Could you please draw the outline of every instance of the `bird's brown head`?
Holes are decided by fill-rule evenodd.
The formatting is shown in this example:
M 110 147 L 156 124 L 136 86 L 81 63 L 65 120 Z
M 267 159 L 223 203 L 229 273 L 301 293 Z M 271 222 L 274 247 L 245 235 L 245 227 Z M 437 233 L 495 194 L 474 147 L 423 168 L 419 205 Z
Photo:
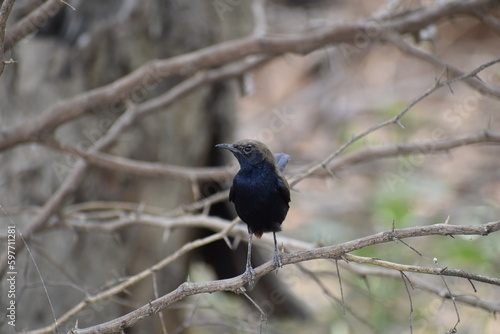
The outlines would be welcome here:
M 248 139 L 244 139 L 232 144 L 219 144 L 215 147 L 223 148 L 231 151 L 238 160 L 242 169 L 246 166 L 253 166 L 258 165 L 266 161 L 272 165 L 276 166 L 276 161 L 274 156 L 267 146 L 263 143 L 259 141 L 255 140 Z

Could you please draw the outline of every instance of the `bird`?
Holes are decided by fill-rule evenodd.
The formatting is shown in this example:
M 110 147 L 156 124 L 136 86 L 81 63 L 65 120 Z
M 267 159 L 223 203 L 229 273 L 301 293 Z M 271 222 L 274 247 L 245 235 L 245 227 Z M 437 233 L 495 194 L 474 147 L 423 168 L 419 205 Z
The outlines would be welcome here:
M 282 223 L 285 219 L 289 209 L 290 197 L 290 190 L 289 185 L 282 173 L 290 160 L 290 156 L 283 153 L 273 154 L 265 144 L 256 140 L 244 139 L 231 144 L 217 144 L 216 147 L 228 150 L 235 156 L 239 163 L 240 169 L 234 178 L 229 194 L 229 201 L 234 203 L 237 215 L 248 226 L 248 249 L 245 274 L 247 275 L 249 287 L 252 289 L 255 283 L 256 274 L 251 264 L 252 236 L 259 238 L 266 232 L 272 232 L 274 239 L 274 247 L 273 264 L 277 270 L 282 265 L 277 243 L 276 232 L 280 232 Z

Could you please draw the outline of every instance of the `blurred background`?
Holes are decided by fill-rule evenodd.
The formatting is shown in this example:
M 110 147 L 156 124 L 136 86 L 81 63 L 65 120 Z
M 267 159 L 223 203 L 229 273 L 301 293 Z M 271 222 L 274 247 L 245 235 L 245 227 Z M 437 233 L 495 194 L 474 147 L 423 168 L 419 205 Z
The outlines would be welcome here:
M 252 137 L 266 143 L 273 152 L 285 152 L 293 158 L 285 173 L 289 180 L 326 158 L 354 135 L 391 118 L 438 81 L 450 79 L 448 71 L 400 51 L 394 44 L 361 37 L 349 43 L 328 43 L 303 55 L 291 52 L 279 55 L 241 76 L 203 85 L 169 105 L 134 121 L 105 152 L 136 160 L 190 167 L 235 167 L 235 158 L 214 148 L 214 144 Z M 366 1 L 276 0 L 270 1 L 91 0 L 71 2 L 35 32 L 7 51 L 4 58 L 18 61 L 6 67 L 0 79 L 0 125 L 3 130 L 26 123 L 58 103 L 121 78 L 151 60 L 165 59 L 261 32 L 273 37 L 302 34 L 333 25 L 361 23 L 378 24 L 429 8 L 446 5 L 447 1 Z M 335 261 L 319 260 L 286 267 L 261 279 L 250 295 L 268 316 L 262 325 L 260 312 L 244 296 L 228 293 L 192 296 L 163 311 L 165 329 L 159 316 L 146 318 L 125 333 L 298 333 L 445 333 L 454 327 L 459 313 L 458 332 L 494 334 L 500 326 L 492 311 L 500 307 L 500 287 L 456 278 L 414 274 L 415 286 L 395 271 L 392 276 L 372 266 L 355 266 L 339 260 L 341 287 Z M 108 232 L 91 226 L 115 220 L 135 210 L 165 217 L 182 215 L 175 210 L 230 187 L 230 179 L 196 182 L 169 176 L 144 176 L 90 165 L 56 212 L 28 243 L 31 253 L 25 249 L 17 251 L 17 327 L 11 328 L 6 317 L 0 317 L 0 333 L 26 332 L 48 326 L 80 301 L 148 268 L 191 241 L 214 232 L 199 228 L 169 228 L 134 223 Z M 337 165 L 330 175 L 323 170 L 294 185 L 290 210 L 280 235 L 317 245 L 332 245 L 391 229 L 435 224 L 476 225 L 500 219 L 500 148 L 497 143 L 482 143 L 429 154 L 395 155 Z M 417 104 L 400 120 L 404 127 L 393 124 L 380 129 L 352 144 L 338 159 L 364 149 L 466 136 L 488 129 L 496 133 L 500 127 L 500 100 L 480 94 L 462 81 L 441 88 Z M 1 251 L 6 248 L 6 226 L 15 225 L 21 232 L 29 228 L 37 214 L 76 169 L 78 157 L 54 149 L 36 139 L 0 152 Z M 456 269 L 500 278 L 500 234 L 486 236 L 423 237 L 360 249 L 355 254 L 410 265 Z M 403 35 L 404 41 L 467 73 L 500 55 L 500 12 L 489 7 L 481 20 L 473 15 L 457 15 L 436 21 L 413 34 Z M 239 247 L 231 251 L 223 240 L 197 249 L 164 267 L 155 276 L 160 297 L 187 280 L 196 281 L 233 277 L 245 271 L 246 235 L 230 239 Z M 161 96 L 190 76 L 190 72 L 169 77 L 112 105 L 96 105 L 91 112 L 58 126 L 54 136 L 61 142 L 85 150 L 101 138 L 131 103 L 138 105 Z M 148 278 L 113 297 L 92 304 L 57 327 L 62 334 L 76 325 L 83 328 L 117 318 L 155 299 L 152 279 Z M 490 309 L 456 303 L 430 292 L 421 281 L 436 289 L 489 302 Z M 10 16 L 10 26 L 39 6 L 43 1 L 18 0 Z M 230 220 L 236 215 L 225 198 L 202 212 Z M 500 89 L 500 65 L 496 64 L 481 72 L 478 77 Z M 256 243 L 255 266 L 271 259 L 271 247 L 266 243 Z M 0 305 L 5 310 L 7 283 L 3 278 Z

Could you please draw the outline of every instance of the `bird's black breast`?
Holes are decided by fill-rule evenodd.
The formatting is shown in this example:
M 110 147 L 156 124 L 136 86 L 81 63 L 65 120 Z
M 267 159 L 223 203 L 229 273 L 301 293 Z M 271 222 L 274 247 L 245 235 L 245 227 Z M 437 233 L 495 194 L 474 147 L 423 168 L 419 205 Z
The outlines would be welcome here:
M 238 215 L 248 226 L 250 232 L 258 236 L 265 232 L 276 232 L 281 231 L 281 225 L 286 216 L 289 208 L 290 194 L 286 181 L 281 174 L 277 173 L 274 166 L 261 166 L 257 167 L 252 167 L 242 168 L 235 177 L 230 192 L 230 200 L 234 203 Z

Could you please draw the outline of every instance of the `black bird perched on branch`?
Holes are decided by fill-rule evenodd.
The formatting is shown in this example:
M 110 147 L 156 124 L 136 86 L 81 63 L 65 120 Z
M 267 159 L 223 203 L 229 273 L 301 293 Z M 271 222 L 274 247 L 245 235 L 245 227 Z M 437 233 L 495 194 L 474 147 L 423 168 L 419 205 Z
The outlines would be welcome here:
M 274 250 L 273 263 L 276 268 L 281 267 L 281 260 L 279 254 L 276 237 L 276 232 L 281 231 L 281 225 L 285 218 L 289 209 L 290 195 L 289 185 L 282 173 L 291 158 L 287 154 L 280 153 L 273 155 L 266 145 L 261 142 L 254 140 L 245 139 L 232 144 L 219 144 L 215 147 L 227 149 L 233 153 L 240 165 L 240 169 L 234 178 L 228 199 L 234 203 L 237 214 L 248 227 L 249 236 L 246 269 L 245 273 L 248 277 L 250 287 L 254 286 L 255 272 L 251 265 L 251 244 L 253 235 L 259 238 L 266 232 L 273 232 L 274 240 Z

